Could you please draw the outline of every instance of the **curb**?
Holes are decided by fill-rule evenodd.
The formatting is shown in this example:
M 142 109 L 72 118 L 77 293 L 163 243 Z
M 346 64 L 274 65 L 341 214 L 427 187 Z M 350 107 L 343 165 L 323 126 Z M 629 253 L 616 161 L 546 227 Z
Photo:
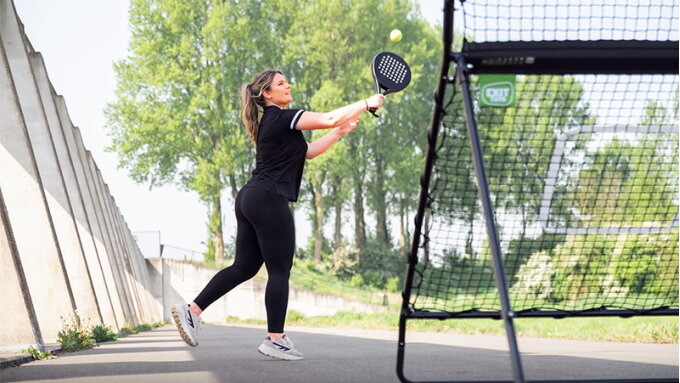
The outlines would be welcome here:
M 3 369 L 20 366 L 20 365 L 31 362 L 35 360 L 31 354 L 23 353 L 18 354 L 6 357 L 0 357 L 0 369 Z M 54 355 L 59 355 L 61 352 L 61 345 L 58 344 L 54 345 L 45 345 L 45 351 L 50 353 Z

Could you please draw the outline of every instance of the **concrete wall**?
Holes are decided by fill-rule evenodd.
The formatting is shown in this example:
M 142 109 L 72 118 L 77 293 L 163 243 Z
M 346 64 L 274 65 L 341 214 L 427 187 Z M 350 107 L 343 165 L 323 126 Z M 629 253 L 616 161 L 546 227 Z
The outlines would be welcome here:
M 215 274 L 216 270 L 178 261 L 159 258 L 152 258 L 147 260 L 149 269 L 150 283 L 157 306 L 157 310 L 162 311 L 165 318 L 170 318 L 170 309 L 174 303 L 191 302 Z M 266 320 L 264 301 L 265 281 L 257 279 L 252 279 L 240 285 L 207 308 L 201 316 L 207 322 L 224 322 L 228 315 L 246 319 L 261 319 Z M 295 288 L 290 288 L 288 310 L 295 310 L 307 316 L 332 315 L 339 311 L 378 312 L 387 310 L 382 306 L 371 305 L 361 302 L 348 300 L 332 295 L 316 293 Z
M 118 331 L 122 326 L 153 322 L 162 319 L 157 304 L 153 302 L 147 265 L 94 160 L 83 144 L 79 129 L 71 122 L 65 102 L 53 89 L 41 55 L 31 46 L 11 0 L 0 0 L 0 305 L 11 315 L 6 326 L 0 327 L 0 349 L 18 350 L 29 345 L 43 346 L 56 341 L 57 332 L 62 328 L 62 319 L 75 311 L 95 324 L 103 323 Z

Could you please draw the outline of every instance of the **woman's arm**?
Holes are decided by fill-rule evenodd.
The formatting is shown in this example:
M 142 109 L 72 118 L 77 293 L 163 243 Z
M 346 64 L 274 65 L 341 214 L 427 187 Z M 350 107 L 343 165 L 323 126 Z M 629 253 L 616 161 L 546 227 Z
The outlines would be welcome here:
M 308 144 L 306 155 L 306 159 L 312 159 L 323 153 L 331 147 L 339 138 L 355 129 L 360 119 L 360 116 L 354 116 L 354 118 L 348 121 L 345 125 L 335 128 L 320 138 Z
M 367 99 L 356 102 L 326 113 L 307 112 L 303 113 L 296 125 L 296 129 L 301 130 L 324 129 L 339 127 L 344 125 L 354 117 L 370 108 L 380 108 L 384 99 L 384 95 L 380 94 L 376 94 Z

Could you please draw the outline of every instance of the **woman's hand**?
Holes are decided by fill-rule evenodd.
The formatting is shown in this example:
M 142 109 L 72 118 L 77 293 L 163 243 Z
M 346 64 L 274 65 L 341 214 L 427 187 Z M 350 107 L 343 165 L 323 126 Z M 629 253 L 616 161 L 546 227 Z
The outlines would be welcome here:
M 350 132 L 356 128 L 359 120 L 361 119 L 359 115 L 354 115 L 350 120 L 335 128 L 325 135 L 318 139 L 308 144 L 306 155 L 306 159 L 312 159 L 323 153 L 328 149 L 344 135 Z
M 346 134 L 352 131 L 357 127 L 358 123 L 361 118 L 359 114 L 343 125 L 336 128 L 338 132 L 342 135 Z
M 365 100 L 367 108 L 368 109 L 373 108 L 377 109 L 381 107 L 385 96 L 381 94 L 375 94 Z

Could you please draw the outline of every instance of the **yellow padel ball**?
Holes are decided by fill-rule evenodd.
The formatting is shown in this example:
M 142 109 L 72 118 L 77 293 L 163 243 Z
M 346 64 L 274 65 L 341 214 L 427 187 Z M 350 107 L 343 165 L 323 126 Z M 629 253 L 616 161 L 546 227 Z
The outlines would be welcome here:
M 391 41 L 395 42 L 399 42 L 402 38 L 402 33 L 399 29 L 395 29 L 391 31 L 390 36 Z

